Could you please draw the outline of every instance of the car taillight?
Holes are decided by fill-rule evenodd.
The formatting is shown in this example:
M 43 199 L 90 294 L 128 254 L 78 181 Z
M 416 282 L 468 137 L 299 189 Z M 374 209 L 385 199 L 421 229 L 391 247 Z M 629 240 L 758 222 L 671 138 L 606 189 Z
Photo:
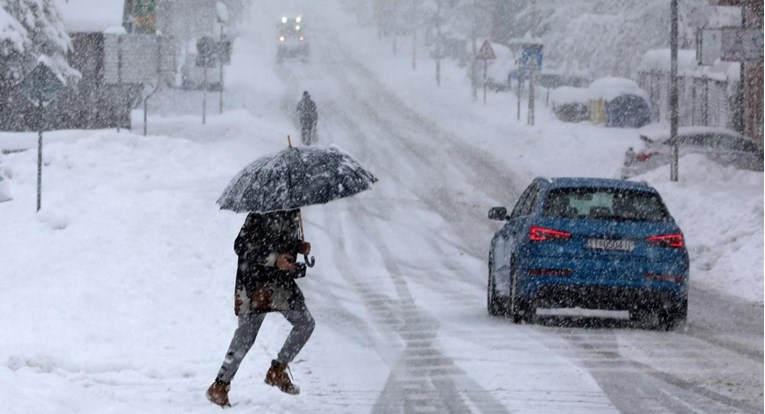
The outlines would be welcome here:
M 657 152 L 653 152 L 649 153 L 641 152 L 642 153 L 638 153 L 635 158 L 639 161 L 645 161 L 649 159 L 653 156 L 657 154 Z
M 572 233 L 537 226 L 533 226 L 530 228 L 529 241 L 553 241 L 569 239 Z
M 684 238 L 682 233 L 675 233 L 671 234 L 668 234 L 652 236 L 647 238 L 647 242 L 654 244 L 664 247 L 681 248 L 685 246 L 684 242 Z
M 570 276 L 572 273 L 571 269 L 554 269 L 543 268 L 539 269 L 528 269 L 528 274 L 536 276 Z

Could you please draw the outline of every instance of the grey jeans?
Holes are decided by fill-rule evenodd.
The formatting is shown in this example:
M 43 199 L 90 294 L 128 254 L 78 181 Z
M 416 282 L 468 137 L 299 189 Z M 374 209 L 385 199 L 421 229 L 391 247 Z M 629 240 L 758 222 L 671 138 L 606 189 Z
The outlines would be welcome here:
M 254 343 L 258 333 L 267 313 L 251 311 L 238 317 L 238 327 L 235 332 L 230 345 L 216 379 L 228 384 L 234 377 L 243 359 Z M 279 312 L 292 324 L 292 328 L 281 349 L 276 359 L 278 362 L 285 363 L 291 362 L 307 342 L 312 334 L 315 326 L 315 321 L 305 305 L 301 304 L 297 309 Z

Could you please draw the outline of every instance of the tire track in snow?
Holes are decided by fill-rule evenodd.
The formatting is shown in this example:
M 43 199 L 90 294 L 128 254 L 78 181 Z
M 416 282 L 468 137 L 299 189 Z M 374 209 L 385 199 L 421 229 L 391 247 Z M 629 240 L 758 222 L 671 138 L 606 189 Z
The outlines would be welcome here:
M 724 410 L 751 409 L 752 405 L 745 401 L 730 398 L 623 356 L 611 350 L 595 352 L 590 348 L 603 345 L 593 343 L 595 337 L 582 341 L 562 334 L 561 337 L 572 342 L 575 346 L 567 350 L 571 360 L 577 361 L 597 378 L 606 391 L 625 412 L 637 412 L 637 406 L 644 412 L 672 411 L 691 412 L 710 404 Z M 385 129 L 384 135 L 377 132 L 376 137 L 384 136 L 397 142 L 414 156 L 408 158 L 418 163 L 417 169 L 432 176 L 431 182 L 449 174 L 437 166 L 430 165 L 427 159 L 437 145 L 415 141 L 404 132 L 407 127 L 417 138 L 428 137 L 439 140 L 442 146 L 455 145 L 459 140 L 439 130 L 435 124 L 418 116 L 376 81 L 369 71 L 345 54 L 344 67 L 354 72 L 363 82 L 347 74 L 334 74 L 355 110 L 364 114 L 366 120 Z M 453 208 L 464 204 L 460 197 L 442 186 L 435 186 L 419 196 L 415 202 L 424 204 L 444 217 L 447 222 L 454 223 L 459 234 L 466 234 L 462 229 L 481 234 L 490 232 L 476 232 L 475 227 L 468 225 L 459 217 L 464 210 Z M 332 119 L 354 132 L 362 145 L 356 145 L 367 159 L 372 145 L 364 145 L 365 141 L 376 138 L 369 135 L 346 114 L 342 112 L 343 105 L 331 101 L 327 107 L 334 109 Z M 379 321 L 393 330 L 407 325 L 391 308 L 392 304 L 406 299 L 370 297 L 371 303 L 386 302 L 388 306 Z M 490 188 L 495 192 L 508 185 L 508 181 L 486 185 L 486 177 L 495 178 L 498 174 L 486 174 L 484 169 L 472 176 L 466 173 L 465 179 L 474 183 L 476 189 Z M 469 166 L 484 163 L 482 159 L 471 151 L 459 151 L 458 162 L 465 166 L 462 171 L 476 171 Z M 379 145 L 375 147 L 377 159 L 396 159 L 401 156 L 388 147 Z M 391 278 L 405 279 L 399 263 L 386 264 Z M 481 258 L 486 240 L 469 244 L 473 256 Z M 403 189 L 409 184 L 388 168 L 387 178 L 397 179 Z M 436 282 L 427 286 L 444 293 L 451 293 Z M 395 381 L 386 392 L 401 391 L 400 381 Z M 362 92 L 374 90 L 375 101 L 366 100 Z M 374 162 L 376 169 L 387 170 L 383 162 Z M 673 394 L 665 393 L 661 385 L 673 390 Z M 635 393 L 644 395 L 644 399 L 634 399 Z M 375 287 L 367 286 L 361 290 L 373 291 Z M 402 120 L 394 126 L 392 119 Z M 441 154 L 437 159 L 446 158 Z M 465 155 L 473 158 L 465 160 Z M 419 393 L 427 393 L 423 388 Z M 369 213 L 372 209 L 364 208 Z
M 372 413 L 461 413 L 472 412 L 466 400 L 483 413 L 510 413 L 507 409 L 486 390 L 482 388 L 436 348 L 433 343 L 438 335 L 439 327 L 438 321 L 418 306 L 410 293 L 404 276 L 393 255 L 383 244 L 378 243 L 371 247 L 378 249 L 386 268 L 387 282 L 393 285 L 393 295 L 381 295 L 380 282 L 364 282 L 353 276 L 358 273 L 348 265 L 352 262 L 347 251 L 348 247 L 343 237 L 335 237 L 334 242 L 335 264 L 349 283 L 355 286 L 382 331 L 395 334 L 395 337 L 388 336 L 384 358 L 389 361 L 391 369 L 389 378 L 372 409 Z M 364 232 L 370 240 L 381 240 L 377 220 L 372 222 L 358 209 L 352 209 L 355 223 L 365 223 Z M 374 279 L 379 275 L 365 275 L 365 277 Z M 336 229 L 342 224 L 335 222 Z

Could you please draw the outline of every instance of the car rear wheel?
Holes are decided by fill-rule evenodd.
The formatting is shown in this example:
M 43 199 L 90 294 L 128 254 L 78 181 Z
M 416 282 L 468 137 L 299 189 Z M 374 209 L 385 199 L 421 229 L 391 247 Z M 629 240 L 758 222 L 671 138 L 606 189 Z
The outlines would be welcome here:
M 659 315 L 659 329 L 672 330 L 683 324 L 687 319 L 687 305 L 688 307 L 687 299 L 682 301 L 682 302 L 667 309 L 662 310 Z
M 536 307 L 532 301 L 520 297 L 520 293 L 518 287 L 518 280 L 517 272 L 514 265 L 511 277 L 511 300 L 509 312 L 513 322 L 517 324 L 525 322 L 530 324 L 534 321 L 536 313 Z
M 506 300 L 500 296 L 497 295 L 496 290 L 496 286 L 493 273 L 490 268 L 489 273 L 487 291 L 487 310 L 490 316 L 503 316 L 507 314 Z

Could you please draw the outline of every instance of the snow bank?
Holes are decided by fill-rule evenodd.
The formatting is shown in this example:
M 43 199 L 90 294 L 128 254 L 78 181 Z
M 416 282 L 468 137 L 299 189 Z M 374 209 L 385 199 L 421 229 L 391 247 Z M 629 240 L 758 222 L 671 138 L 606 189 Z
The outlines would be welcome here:
M 722 290 L 750 301 L 763 303 L 763 230 L 764 226 L 763 193 L 765 183 L 762 172 L 743 171 L 720 165 L 697 153 L 680 158 L 679 182 L 670 182 L 669 165 L 633 179 L 645 179 L 659 190 L 669 209 L 684 232 L 690 257 L 692 283 L 699 283 L 712 290 Z

